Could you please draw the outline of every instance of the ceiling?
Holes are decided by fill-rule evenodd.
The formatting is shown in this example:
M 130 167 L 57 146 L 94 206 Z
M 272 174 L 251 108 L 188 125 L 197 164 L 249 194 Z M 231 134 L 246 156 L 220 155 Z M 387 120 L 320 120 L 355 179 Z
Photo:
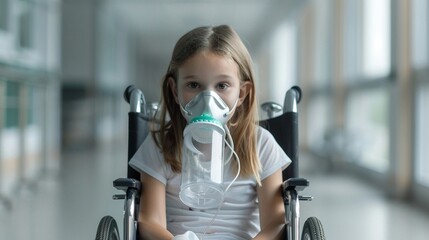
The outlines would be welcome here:
M 110 0 L 111 7 L 117 11 L 121 17 L 137 36 L 138 57 L 144 68 L 150 69 L 145 74 L 145 78 L 154 78 L 158 79 L 165 66 L 168 62 L 175 43 L 183 34 L 197 26 L 227 24 L 232 26 L 239 34 L 251 53 L 258 50 L 262 42 L 267 40 L 263 37 L 280 24 L 293 16 L 307 0 Z
M 290 17 L 305 0 L 120 0 L 110 1 L 125 20 L 139 36 L 139 47 L 142 52 L 150 58 L 153 59 L 160 56 L 169 55 L 175 43 L 181 35 L 195 27 L 203 25 L 211 25 L 226 24 L 231 25 L 250 46 L 258 46 L 264 33 L 268 32 L 280 22 Z

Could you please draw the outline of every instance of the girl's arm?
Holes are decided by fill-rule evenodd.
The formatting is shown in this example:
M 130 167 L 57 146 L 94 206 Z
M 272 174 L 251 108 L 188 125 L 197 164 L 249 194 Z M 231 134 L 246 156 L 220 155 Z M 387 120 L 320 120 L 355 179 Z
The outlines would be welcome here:
M 165 201 L 166 197 L 165 192 L 165 185 L 149 175 L 142 173 L 141 179 L 142 185 L 142 189 L 140 202 L 139 223 L 139 227 L 140 239 L 150 239 L 169 240 L 173 239 L 173 235 L 166 229 L 166 208 Z
M 260 222 L 261 231 L 258 234 L 254 239 L 257 240 L 265 240 L 280 239 L 282 235 L 282 230 L 285 223 L 285 212 L 284 205 L 282 197 L 281 189 L 282 179 L 282 172 L 279 168 L 275 173 L 268 177 L 263 180 L 261 186 L 257 188 L 257 193 L 259 202 Z

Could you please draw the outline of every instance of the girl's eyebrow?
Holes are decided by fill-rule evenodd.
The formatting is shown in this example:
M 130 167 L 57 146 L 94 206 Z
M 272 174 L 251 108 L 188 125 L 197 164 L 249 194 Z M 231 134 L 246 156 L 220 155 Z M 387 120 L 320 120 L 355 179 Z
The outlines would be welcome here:
M 220 74 L 214 77 L 217 79 L 222 80 L 227 80 L 234 79 L 234 76 L 233 76 L 229 74 Z M 185 80 L 196 80 L 200 79 L 197 75 L 193 75 L 191 74 L 192 75 L 187 75 L 182 78 Z
M 184 78 L 182 79 L 187 80 L 193 80 L 197 79 L 197 76 L 193 75 L 187 75 L 189 76 L 184 76 Z
M 228 74 L 221 74 L 217 76 L 217 78 L 228 79 L 232 79 L 235 77 Z

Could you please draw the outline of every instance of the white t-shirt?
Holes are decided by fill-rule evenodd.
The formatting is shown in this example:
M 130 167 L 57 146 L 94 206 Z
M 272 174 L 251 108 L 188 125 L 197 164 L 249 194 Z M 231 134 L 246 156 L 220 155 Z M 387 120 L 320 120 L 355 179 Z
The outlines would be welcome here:
M 167 229 L 174 235 L 182 234 L 188 231 L 195 232 L 201 238 L 202 233 L 207 232 L 208 234 L 204 235 L 204 239 L 249 239 L 253 237 L 260 231 L 259 220 L 259 212 L 256 189 L 257 183 L 254 178 L 239 178 L 234 182 L 226 193 L 224 202 L 218 212 L 217 209 L 203 210 L 194 210 L 183 204 L 179 198 L 181 174 L 173 172 L 170 165 L 166 164 L 162 154 L 154 142 L 150 133 L 144 142 L 130 161 L 129 165 L 141 172 L 144 172 L 166 185 L 166 201 Z M 279 169 L 284 169 L 291 161 L 268 131 L 258 126 L 257 135 L 257 148 L 262 168 L 260 175 L 262 180 L 274 173 Z M 228 186 L 237 174 L 230 171 L 225 171 L 224 180 L 225 186 Z

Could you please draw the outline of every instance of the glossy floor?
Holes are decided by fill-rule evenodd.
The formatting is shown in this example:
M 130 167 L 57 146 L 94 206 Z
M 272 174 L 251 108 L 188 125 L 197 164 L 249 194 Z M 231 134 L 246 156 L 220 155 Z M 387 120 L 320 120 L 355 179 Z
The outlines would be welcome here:
M 123 163 L 126 152 L 125 147 L 111 147 L 95 151 L 75 151 L 64 155 L 60 172 L 58 176 L 44 176 L 38 183 L 35 188 L 23 188 L 13 200 L 11 210 L 0 205 L 0 239 L 25 240 L 74 240 L 95 239 L 95 234 L 98 223 L 103 215 L 113 215 L 117 220 L 119 225 L 122 226 L 121 217 L 123 204 L 121 200 L 115 201 L 110 197 L 117 192 L 112 186 L 112 180 L 124 176 L 125 168 Z M 316 166 L 317 162 L 303 154 L 301 157 L 302 175 L 310 180 L 311 185 L 304 193 L 315 197 L 314 202 L 301 202 L 301 216 L 303 220 L 311 216 L 316 216 L 322 221 L 327 239 L 332 240 L 429 240 L 429 214 L 415 207 L 387 199 L 382 193 L 355 178 L 337 173 L 325 173 Z

